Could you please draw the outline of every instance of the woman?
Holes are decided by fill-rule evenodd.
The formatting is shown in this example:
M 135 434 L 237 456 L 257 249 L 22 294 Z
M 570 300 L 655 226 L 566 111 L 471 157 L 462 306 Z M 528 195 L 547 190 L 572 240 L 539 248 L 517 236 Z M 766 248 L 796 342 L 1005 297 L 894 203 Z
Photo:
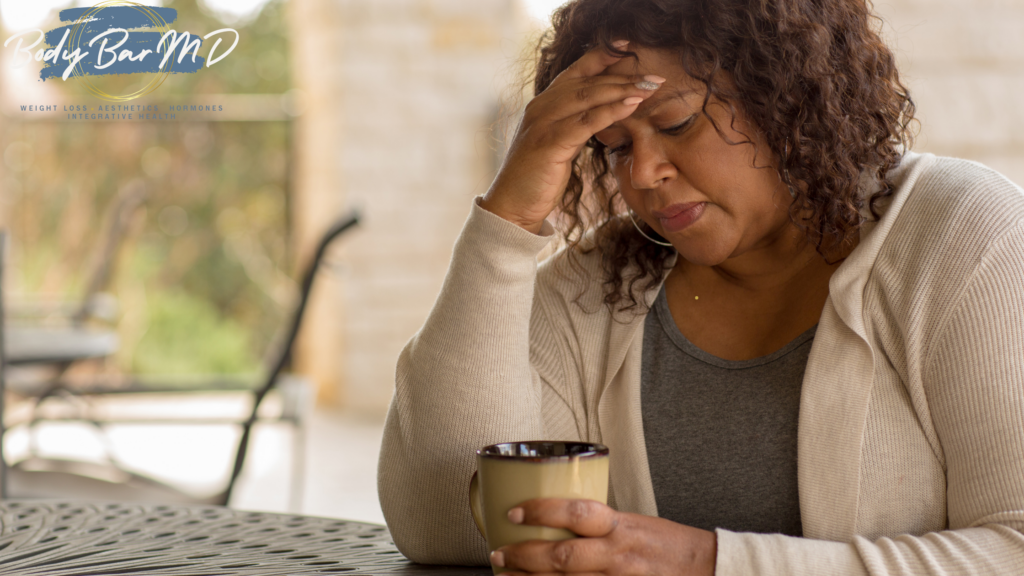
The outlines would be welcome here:
M 466 492 L 476 449 L 493 442 L 543 438 L 603 442 L 612 450 L 610 506 L 571 500 L 534 500 L 509 512 L 512 521 L 569 528 L 584 538 L 509 546 L 489 556 L 492 564 L 523 573 L 689 574 L 1019 574 L 1024 572 L 1024 359 L 1024 193 L 999 175 L 974 163 L 905 152 L 913 107 L 863 0 L 574 0 L 555 13 L 553 34 L 542 47 L 536 89 L 502 168 L 488 192 L 477 201 L 457 244 L 445 285 L 427 322 L 402 353 L 380 461 L 380 500 L 399 549 L 413 560 L 431 563 L 483 563 L 489 558 L 470 516 Z M 535 259 L 554 233 L 547 219 L 560 207 L 570 246 L 538 266 Z

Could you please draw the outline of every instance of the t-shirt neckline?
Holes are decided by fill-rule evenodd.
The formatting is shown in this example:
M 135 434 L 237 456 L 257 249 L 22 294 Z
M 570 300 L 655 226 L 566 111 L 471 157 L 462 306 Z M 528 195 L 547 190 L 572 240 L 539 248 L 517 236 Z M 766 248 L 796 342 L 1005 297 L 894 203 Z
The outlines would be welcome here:
M 771 363 L 789 354 L 814 337 L 817 328 L 816 324 L 778 350 L 769 354 L 748 360 L 729 360 L 720 358 L 701 349 L 689 341 L 681 332 L 675 322 L 668 307 L 666 290 L 663 284 L 655 301 L 653 309 L 661 327 L 672 342 L 681 350 L 692 357 L 708 364 L 722 368 L 735 370 L 751 368 Z

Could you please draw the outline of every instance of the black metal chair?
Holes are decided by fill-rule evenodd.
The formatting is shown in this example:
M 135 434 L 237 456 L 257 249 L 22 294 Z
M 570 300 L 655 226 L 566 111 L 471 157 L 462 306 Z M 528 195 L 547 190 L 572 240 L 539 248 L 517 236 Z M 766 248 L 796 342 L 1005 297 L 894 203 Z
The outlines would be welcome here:
M 6 259 L 6 244 L 7 234 L 6 230 L 0 230 L 0 499 L 6 499 L 8 484 L 7 466 L 5 464 L 4 445 L 3 441 L 5 429 L 4 415 L 6 408 L 6 375 L 7 363 L 5 351 L 4 330 L 4 300 L 3 295 L 4 275 Z
M 59 380 L 72 365 L 82 361 L 105 358 L 117 352 L 120 343 L 116 331 L 110 327 L 116 315 L 117 301 L 105 291 L 110 283 L 119 251 L 129 232 L 133 218 L 147 199 L 149 190 L 141 180 L 134 180 L 124 185 L 107 208 L 103 228 L 87 274 L 84 294 L 78 302 L 32 302 L 7 303 L 5 330 L 6 334 L 6 357 L 10 367 L 27 367 L 19 378 L 9 373 L 8 389 L 25 397 L 39 396 Z M 42 378 L 37 373 L 39 368 L 44 368 Z
M 103 464 L 41 458 L 33 458 L 8 467 L 0 456 L 0 489 L 4 498 L 51 498 L 68 497 L 125 501 L 210 504 L 227 505 L 244 467 L 254 426 L 259 419 L 259 409 L 264 399 L 282 380 L 282 372 L 288 366 L 317 272 L 331 243 L 359 222 L 359 214 L 353 211 L 333 225 L 321 238 L 312 259 L 303 273 L 299 302 L 293 312 L 279 347 L 271 356 L 267 372 L 259 386 L 246 389 L 253 401 L 248 417 L 240 421 L 231 421 L 241 427 L 241 435 L 235 454 L 227 483 L 222 491 L 207 497 L 197 497 L 153 479 L 125 470 L 114 462 Z M 36 401 L 38 406 L 50 398 L 62 394 L 87 397 L 115 394 L 182 393 L 182 387 L 135 381 L 129 384 L 113 387 L 95 386 L 74 388 L 61 384 L 52 387 Z M 188 391 L 220 391 L 239 390 L 239 386 L 224 382 L 205 387 L 189 387 Z M 105 425 L 117 421 L 80 418 L 67 419 L 88 422 L 100 429 Z M 3 396 L 3 363 L 0 355 L 0 397 Z M 33 418 L 29 425 L 40 422 L 42 418 Z M 4 429 L 0 426 L 0 446 Z M 0 235 L 0 251 L 4 239 Z M 9 482 L 3 481 L 5 473 Z

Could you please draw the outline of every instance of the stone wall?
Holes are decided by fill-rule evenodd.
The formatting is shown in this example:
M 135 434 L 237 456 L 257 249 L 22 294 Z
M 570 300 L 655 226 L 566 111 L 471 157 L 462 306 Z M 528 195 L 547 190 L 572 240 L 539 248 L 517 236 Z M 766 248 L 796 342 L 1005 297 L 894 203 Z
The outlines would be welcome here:
M 344 238 L 332 259 L 344 264 L 322 276 L 298 358 L 298 369 L 313 376 L 320 385 L 321 399 L 382 414 L 393 392 L 395 363 L 401 348 L 422 324 L 440 288 L 454 242 L 470 209 L 471 199 L 487 189 L 495 168 L 492 127 L 530 22 L 516 0 L 292 0 L 292 13 L 297 85 L 305 94 L 305 110 L 298 125 L 294 221 L 300 254 L 307 254 L 319 230 L 348 206 L 359 206 L 365 218 L 359 230 Z
M 1024 35 L 1024 2 L 1017 0 L 888 0 L 876 3 L 876 12 L 885 20 L 884 33 L 897 55 L 901 70 L 917 105 L 921 128 L 915 149 L 979 161 L 999 171 L 1020 185 L 1024 185 Z

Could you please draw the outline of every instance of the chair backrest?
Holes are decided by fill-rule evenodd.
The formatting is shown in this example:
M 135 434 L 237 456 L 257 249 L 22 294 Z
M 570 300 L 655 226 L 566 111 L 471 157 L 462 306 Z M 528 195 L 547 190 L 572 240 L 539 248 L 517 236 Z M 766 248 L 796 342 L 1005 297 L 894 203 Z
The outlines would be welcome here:
M 109 285 L 118 251 L 130 225 L 132 217 L 145 201 L 150 191 L 142 180 L 134 180 L 122 187 L 114 201 L 110 203 L 105 218 L 105 228 L 102 234 L 98 251 L 95 253 L 82 301 L 72 317 L 73 324 L 80 325 L 91 316 L 96 296 Z
M 243 428 L 229 482 L 223 494 L 223 502 L 227 504 L 244 464 L 253 424 L 256 422 L 259 405 L 267 394 L 274 388 L 283 369 L 289 362 L 318 269 L 330 244 L 343 233 L 359 223 L 359 213 L 354 210 L 334 224 L 321 238 L 313 257 L 307 266 L 303 274 L 299 301 L 293 313 L 284 338 L 262 385 L 253 392 L 254 399 L 249 417 L 243 424 Z
M 5 272 L 7 231 L 0 229 L 0 500 L 6 500 L 8 491 L 7 468 L 3 447 L 3 443 L 5 428 L 4 416 L 6 407 L 5 403 L 6 389 L 6 367 L 7 363 L 5 350 L 4 321 L 4 294 L 3 289 Z

